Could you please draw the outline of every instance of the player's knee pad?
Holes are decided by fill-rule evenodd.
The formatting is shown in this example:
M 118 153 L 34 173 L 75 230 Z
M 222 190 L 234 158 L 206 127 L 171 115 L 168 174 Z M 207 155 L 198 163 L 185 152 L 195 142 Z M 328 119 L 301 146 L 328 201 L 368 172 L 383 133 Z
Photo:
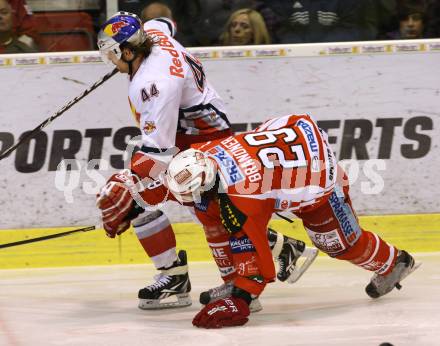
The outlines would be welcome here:
M 134 227 L 142 225 L 150 222 L 165 214 L 162 211 L 158 210 L 155 211 L 145 211 L 139 215 L 136 219 L 134 219 L 132 223 Z
M 325 205 L 322 206 L 317 213 L 321 214 L 316 219 L 314 224 L 307 222 L 306 230 L 313 243 L 317 248 L 333 257 L 335 257 L 345 252 L 357 243 L 362 234 L 362 230 L 359 224 L 356 216 L 352 208 L 348 198 L 341 187 L 337 185 Z M 315 222 L 324 220 L 324 222 L 318 223 Z
M 306 227 L 305 228 L 307 233 L 312 242 L 318 249 L 332 257 L 336 257 L 350 250 L 353 246 L 357 244 L 362 234 L 361 228 L 358 233 L 357 231 L 355 237 L 347 238 L 346 233 L 342 230 L 339 227 L 329 231 L 322 231 L 312 230 Z
M 306 231 L 314 246 L 323 252 L 327 254 L 332 257 L 334 257 L 343 252 L 346 248 L 337 229 L 329 231 L 319 232 L 313 231 L 306 227 Z
M 152 212 L 146 211 L 138 216 L 138 217 L 131 222 L 139 239 L 141 239 L 150 236 L 160 230 L 167 227 L 170 223 L 166 215 L 162 211 L 158 210 Z

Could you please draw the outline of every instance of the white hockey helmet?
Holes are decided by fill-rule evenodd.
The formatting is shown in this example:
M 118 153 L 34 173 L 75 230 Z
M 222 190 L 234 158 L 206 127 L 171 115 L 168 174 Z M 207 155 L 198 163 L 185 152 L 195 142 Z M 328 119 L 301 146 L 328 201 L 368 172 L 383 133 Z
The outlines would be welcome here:
M 109 52 L 113 51 L 119 59 L 121 56 L 121 52 L 120 45 L 126 42 L 131 44 L 134 48 L 141 45 L 146 41 L 147 36 L 143 28 L 142 22 L 137 15 L 127 12 L 121 11 L 109 18 L 102 26 L 98 36 L 97 44 L 102 58 L 104 62 L 109 63 L 108 54 Z
M 214 185 L 216 179 L 217 169 L 215 161 L 207 156 L 202 151 L 194 149 L 189 149 L 179 153 L 173 158 L 168 167 L 165 177 L 165 184 L 177 199 L 181 202 L 187 203 L 194 202 L 200 202 L 200 197 L 201 193 L 210 190 Z

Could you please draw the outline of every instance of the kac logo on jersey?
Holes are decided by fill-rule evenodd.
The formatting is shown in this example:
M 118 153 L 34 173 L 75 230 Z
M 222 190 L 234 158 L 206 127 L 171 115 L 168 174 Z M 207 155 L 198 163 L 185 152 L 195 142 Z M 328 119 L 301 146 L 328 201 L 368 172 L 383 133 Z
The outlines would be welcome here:
M 227 180 L 228 187 L 244 180 L 244 175 L 240 169 L 237 163 L 229 153 L 224 149 L 220 146 L 216 146 L 210 150 L 209 149 L 209 154 L 213 156 L 214 159 L 218 162 L 223 175 Z
M 232 237 L 230 239 L 230 244 L 233 255 L 234 254 L 246 252 L 254 252 L 256 251 L 254 246 L 251 241 L 247 236 L 244 236 L 240 238 Z

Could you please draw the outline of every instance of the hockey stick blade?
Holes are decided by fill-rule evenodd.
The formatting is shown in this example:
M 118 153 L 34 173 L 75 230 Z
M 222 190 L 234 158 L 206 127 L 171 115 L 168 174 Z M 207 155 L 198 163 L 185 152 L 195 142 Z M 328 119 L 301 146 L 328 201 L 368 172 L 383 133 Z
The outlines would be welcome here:
M 115 69 L 108 73 L 81 94 L 70 101 L 54 114 L 48 118 L 31 131 L 29 131 L 18 140 L 17 143 L 8 148 L 2 153 L 0 155 L 0 160 L 1 160 L 7 157 L 15 150 L 21 145 L 32 137 L 36 133 L 40 131 L 50 124 L 53 121 L 60 116 L 78 102 L 113 76 L 119 71 L 116 67 Z
M 100 227 L 98 226 L 89 226 L 87 227 L 86 227 L 74 230 L 58 233 L 45 236 L 28 239 L 20 241 L 3 244 L 0 244 L 0 249 L 5 248 L 22 245 L 46 240 L 62 237 L 76 233 L 81 232 L 86 232 L 94 230 Z

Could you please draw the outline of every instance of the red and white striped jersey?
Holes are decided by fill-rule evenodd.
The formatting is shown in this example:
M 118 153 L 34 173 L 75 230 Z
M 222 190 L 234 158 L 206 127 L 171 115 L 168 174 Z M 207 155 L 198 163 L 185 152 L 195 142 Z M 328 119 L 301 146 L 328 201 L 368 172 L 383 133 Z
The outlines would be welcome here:
M 296 211 L 311 205 L 328 196 L 333 189 L 336 179 L 336 160 L 325 135 L 309 115 L 290 115 L 269 120 L 253 131 L 206 143 L 196 148 L 208 153 L 216 162 L 218 166 L 223 187 L 231 200 L 236 198 L 248 200 L 250 208 L 259 201 L 273 200 L 273 211 Z

